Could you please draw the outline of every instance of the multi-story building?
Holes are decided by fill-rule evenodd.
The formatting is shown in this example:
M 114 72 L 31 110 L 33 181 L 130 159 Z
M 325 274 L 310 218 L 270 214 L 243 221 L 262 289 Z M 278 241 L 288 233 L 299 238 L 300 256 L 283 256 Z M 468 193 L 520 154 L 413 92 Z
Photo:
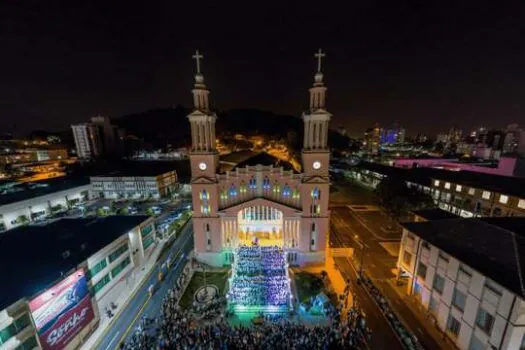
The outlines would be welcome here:
M 369 155 L 374 155 L 378 154 L 379 150 L 380 140 L 380 130 L 381 130 L 378 125 L 377 125 L 372 128 L 367 129 L 364 134 L 363 147 L 366 153 L 371 154 Z
M 507 126 L 504 132 L 504 136 L 502 150 L 505 153 L 517 153 L 521 155 L 525 155 L 525 130 L 521 129 L 518 124 L 511 124 Z
M 112 125 L 108 117 L 100 116 L 91 117 L 91 122 L 72 125 L 73 137 L 74 135 L 77 156 L 82 159 L 91 159 L 99 157 L 103 155 L 119 155 L 122 151 L 122 142 L 119 130 L 116 126 Z
M 405 139 L 405 129 L 404 129 L 400 127 L 396 127 L 392 128 L 381 128 L 380 131 L 380 141 L 379 139 L 380 144 L 385 144 L 389 145 L 394 144 L 404 143 Z
M 104 307 L 104 296 L 128 280 L 129 276 L 142 268 L 155 243 L 155 230 L 152 218 L 145 216 L 131 216 L 123 217 L 113 216 L 102 218 L 62 219 L 43 226 L 28 226 L 17 228 L 0 236 L 0 270 L 5 288 L 0 288 L 0 349 L 48 349 L 52 348 L 69 349 L 78 348 L 82 343 L 97 327 Z
M 91 159 L 99 157 L 103 153 L 101 137 L 99 130 L 96 126 L 90 123 L 83 123 L 81 124 L 76 124 L 71 126 L 75 142 L 77 156 L 81 159 Z
M 92 196 L 116 199 L 119 198 L 158 198 L 168 196 L 176 190 L 178 186 L 178 182 L 177 173 L 170 162 L 161 162 L 150 161 L 146 163 L 142 162 L 127 163 L 118 171 L 103 175 L 93 176 L 90 178 L 91 182 L 91 190 Z
M 76 179 L 64 178 L 66 179 L 55 179 L 28 183 L 16 184 L 5 190 L 5 193 L 0 196 L 0 231 L 8 230 L 13 228 L 19 226 L 42 220 L 54 213 L 70 208 L 91 198 L 89 193 L 91 188 L 89 180 L 84 178 Z
M 525 272 L 523 261 L 525 242 L 523 235 L 525 224 L 525 218 L 488 218 L 486 219 L 451 219 L 403 224 L 403 232 L 398 262 L 399 276 L 408 276 L 407 294 L 413 296 L 430 317 L 434 318 L 439 329 L 460 349 L 478 350 L 485 349 L 525 349 L 525 285 L 522 277 Z
M 365 162 L 356 167 L 350 167 L 349 176 L 366 185 L 375 188 L 384 177 L 391 176 L 405 180 L 408 186 L 413 186 L 423 192 L 432 196 L 435 202 L 440 208 L 464 217 L 481 216 L 525 216 L 525 178 L 486 174 L 469 171 L 452 171 L 425 167 L 403 168 L 392 167 L 376 163 L 369 163 Z

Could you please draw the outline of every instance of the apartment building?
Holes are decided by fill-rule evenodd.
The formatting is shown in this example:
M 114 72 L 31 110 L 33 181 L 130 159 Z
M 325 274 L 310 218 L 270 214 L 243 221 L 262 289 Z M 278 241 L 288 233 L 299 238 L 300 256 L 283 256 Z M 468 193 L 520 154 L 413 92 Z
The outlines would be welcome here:
M 460 218 L 402 224 L 403 232 L 399 256 L 397 264 L 401 276 L 408 276 L 407 294 L 415 298 L 430 317 L 434 319 L 438 328 L 460 349 L 478 350 L 485 349 L 525 349 L 525 288 L 523 277 L 525 270 L 525 236 L 525 218 L 497 218 L 469 219 Z

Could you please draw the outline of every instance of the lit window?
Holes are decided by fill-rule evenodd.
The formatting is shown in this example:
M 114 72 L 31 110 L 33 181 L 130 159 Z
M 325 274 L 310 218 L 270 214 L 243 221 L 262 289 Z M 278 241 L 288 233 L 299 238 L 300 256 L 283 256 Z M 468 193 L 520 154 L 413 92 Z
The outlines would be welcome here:
M 456 185 L 456 190 L 457 192 L 461 192 L 462 190 L 462 186 L 460 185 Z
M 237 196 L 237 191 L 236 187 L 232 184 L 229 191 L 229 195 L 233 197 Z
M 439 180 L 435 180 L 434 182 L 434 186 L 437 187 L 439 186 L 440 182 Z
M 315 200 L 320 198 L 320 192 L 318 188 L 316 186 L 311 192 L 311 197 Z
M 276 182 L 273 187 L 273 193 L 279 194 L 280 192 L 280 185 Z
M 256 187 L 256 179 L 252 177 L 249 181 L 249 188 L 251 189 L 255 189 Z
M 451 184 L 448 182 L 446 182 L 445 185 L 445 189 L 450 189 L 451 188 Z
M 295 188 L 293 192 L 292 198 L 295 199 L 299 199 L 300 197 L 299 191 L 298 188 Z
M 518 208 L 525 209 L 525 199 L 520 199 L 518 202 Z
M 244 182 L 245 181 L 242 181 L 239 188 L 239 192 L 242 194 L 246 193 L 247 190 L 246 185 Z
M 475 188 L 469 188 L 468 193 L 470 195 L 474 195 L 475 193 Z
M 291 189 L 290 188 L 286 183 L 283 189 L 282 195 L 285 197 L 286 197 L 290 196 L 291 192 Z
M 408 266 L 410 265 L 412 257 L 412 254 L 406 251 L 404 251 L 403 258 L 403 263 Z
M 490 199 L 491 195 L 491 192 L 487 191 L 483 191 L 482 196 L 482 198 L 487 200 Z
M 269 190 L 270 186 L 270 179 L 267 177 L 265 177 L 263 181 L 263 189 L 265 190 Z
M 499 202 L 503 204 L 507 204 L 508 200 L 508 196 L 504 195 L 500 195 L 499 200 Z

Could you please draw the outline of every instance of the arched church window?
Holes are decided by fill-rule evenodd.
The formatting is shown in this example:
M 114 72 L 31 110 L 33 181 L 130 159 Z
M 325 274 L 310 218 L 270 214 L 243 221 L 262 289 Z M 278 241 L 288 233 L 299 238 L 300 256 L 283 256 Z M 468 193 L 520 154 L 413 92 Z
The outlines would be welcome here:
M 283 189 L 283 192 L 282 193 L 284 197 L 287 197 L 291 195 L 291 189 L 289 185 L 287 184 L 286 183 Z
M 200 193 L 200 197 L 201 201 L 204 201 L 209 200 L 209 194 L 205 189 Z
M 312 189 L 311 193 L 311 197 L 315 200 L 321 199 L 320 198 L 320 191 L 318 187 L 314 187 L 316 188 Z
M 246 183 L 245 185 L 244 181 L 242 181 L 239 189 L 239 192 L 242 194 L 246 193 Z
M 249 184 L 249 188 L 253 190 L 254 189 L 256 189 L 256 180 L 253 176 L 251 179 L 250 177 Z
M 313 223 L 311 225 L 311 232 L 314 232 L 316 229 L 316 225 L 317 224 Z
M 206 232 L 209 232 L 210 230 L 210 226 L 207 222 L 205 226 Z
M 281 188 L 279 183 L 276 181 L 273 186 L 273 193 L 278 194 L 281 192 Z
M 233 197 L 237 196 L 237 189 L 233 183 L 230 187 L 229 194 L 229 195 Z
M 300 197 L 300 193 L 297 187 L 295 189 L 294 187 L 292 198 L 295 199 L 299 199 Z
M 226 189 L 223 189 L 221 192 L 220 196 L 221 200 L 227 200 L 228 198 L 228 193 Z
M 270 179 L 266 176 L 263 181 L 263 189 L 265 190 L 269 190 L 270 188 Z

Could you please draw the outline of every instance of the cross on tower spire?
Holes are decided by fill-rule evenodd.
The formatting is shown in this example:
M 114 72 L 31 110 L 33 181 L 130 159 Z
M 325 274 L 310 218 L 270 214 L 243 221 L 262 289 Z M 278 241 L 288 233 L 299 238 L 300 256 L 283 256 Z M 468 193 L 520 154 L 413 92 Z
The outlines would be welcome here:
M 196 50 L 194 55 L 191 57 L 196 60 L 197 75 L 198 74 L 200 74 L 200 59 L 204 58 L 204 56 L 198 52 L 200 51 L 198 50 Z
M 318 65 L 317 72 L 321 72 L 321 70 L 322 58 L 326 56 L 326 54 L 322 52 L 322 50 L 323 49 L 319 48 L 317 53 L 314 54 L 314 58 L 315 56 L 318 60 Z

